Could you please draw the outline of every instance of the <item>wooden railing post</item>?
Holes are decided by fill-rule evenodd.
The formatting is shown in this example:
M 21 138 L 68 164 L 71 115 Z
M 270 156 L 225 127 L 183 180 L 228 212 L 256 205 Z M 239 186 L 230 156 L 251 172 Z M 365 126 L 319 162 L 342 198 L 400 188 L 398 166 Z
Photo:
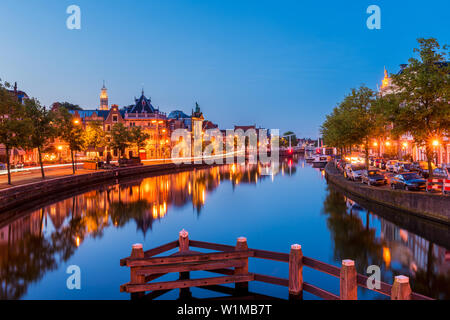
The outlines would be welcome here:
M 139 269 L 139 267 L 130 267 L 130 282 L 133 284 L 144 284 L 145 282 L 145 276 L 141 276 L 136 273 Z M 130 257 L 131 258 L 144 258 L 144 256 L 143 245 L 138 243 L 139 244 L 133 244 L 132 247 L 132 251 Z M 131 293 L 131 299 L 137 299 L 142 298 L 145 294 L 145 292 L 140 292 L 138 293 Z
M 301 248 L 301 245 L 297 244 L 293 244 L 291 248 L 289 256 L 289 300 L 303 300 L 303 277 L 302 273 L 303 265 L 303 256 Z
M 247 238 L 243 237 L 238 237 L 237 242 L 235 247 L 235 251 L 239 251 L 248 250 Z M 235 275 L 249 274 L 248 273 L 248 257 L 244 258 L 243 257 L 244 265 L 245 266 L 239 267 L 235 267 L 234 274 Z M 248 282 L 243 282 L 241 283 L 235 283 L 235 288 L 238 294 L 244 294 L 248 292 Z
M 352 260 L 342 260 L 342 266 L 340 272 L 340 300 L 357 300 L 357 274 L 355 266 L 355 262 Z
M 188 232 L 184 229 L 179 232 L 179 251 L 184 253 L 189 251 L 189 241 Z M 190 288 L 181 288 L 179 294 L 179 298 L 182 299 L 188 299 L 192 298 L 192 294 L 190 290 Z M 179 279 L 182 280 L 186 280 L 190 279 L 190 273 L 188 272 L 180 272 L 179 275 Z
M 188 232 L 184 229 L 179 232 L 179 250 L 180 252 L 184 252 L 189 251 L 189 241 Z
M 411 296 L 412 292 L 410 286 L 409 279 L 410 278 L 402 275 L 395 277 L 394 283 L 391 290 L 391 300 L 411 300 Z

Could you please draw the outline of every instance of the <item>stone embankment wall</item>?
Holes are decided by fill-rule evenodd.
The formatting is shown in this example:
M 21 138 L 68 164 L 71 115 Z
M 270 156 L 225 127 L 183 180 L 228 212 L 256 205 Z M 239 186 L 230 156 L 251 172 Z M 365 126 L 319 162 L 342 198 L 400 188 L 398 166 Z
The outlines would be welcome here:
M 330 161 L 325 168 L 327 180 L 328 181 L 338 186 L 349 193 L 385 206 L 391 208 L 400 210 L 424 218 L 437 222 L 450 225 L 450 196 L 433 193 L 411 192 L 400 190 L 394 190 L 374 187 L 346 180 L 338 171 Z

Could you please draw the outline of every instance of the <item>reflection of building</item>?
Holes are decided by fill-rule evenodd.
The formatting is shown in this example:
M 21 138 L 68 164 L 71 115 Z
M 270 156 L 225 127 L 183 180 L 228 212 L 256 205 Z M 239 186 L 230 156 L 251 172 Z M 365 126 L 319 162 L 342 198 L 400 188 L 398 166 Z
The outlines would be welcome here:
M 381 226 L 382 238 L 387 242 L 391 252 L 392 260 L 400 261 L 404 265 L 409 267 L 409 271 L 414 273 L 418 270 L 426 270 L 430 267 L 429 264 L 431 262 L 433 271 L 437 273 L 446 273 L 450 271 L 450 261 L 445 259 L 446 253 L 445 248 L 433 244 L 428 241 L 397 226 L 381 218 Z M 432 261 L 429 262 L 430 257 Z

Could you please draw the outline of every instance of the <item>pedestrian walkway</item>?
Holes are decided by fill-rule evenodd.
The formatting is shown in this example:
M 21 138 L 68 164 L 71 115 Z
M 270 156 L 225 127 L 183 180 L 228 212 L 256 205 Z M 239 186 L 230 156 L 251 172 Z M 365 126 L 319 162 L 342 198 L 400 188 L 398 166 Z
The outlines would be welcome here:
M 15 186 L 23 185 L 36 182 L 43 181 L 42 178 L 40 169 L 26 170 L 18 172 L 13 172 L 11 175 L 12 185 L 8 185 L 8 178 L 6 174 L 0 175 L 0 190 L 6 189 Z M 56 178 L 73 175 L 73 171 L 71 165 L 66 167 L 56 167 L 45 168 L 44 166 L 46 180 L 50 180 Z M 85 174 L 101 171 L 102 170 L 88 170 L 82 169 L 82 165 L 78 165 L 78 169 L 76 171 L 76 175 Z M 170 162 L 166 160 L 167 161 L 143 161 L 144 166 L 166 163 Z

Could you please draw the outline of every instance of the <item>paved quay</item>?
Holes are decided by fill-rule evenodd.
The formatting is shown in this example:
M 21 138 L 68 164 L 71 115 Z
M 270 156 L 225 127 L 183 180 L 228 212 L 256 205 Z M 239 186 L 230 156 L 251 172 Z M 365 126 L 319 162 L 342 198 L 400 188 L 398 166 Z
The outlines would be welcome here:
M 8 189 L 8 188 L 16 186 L 24 185 L 41 181 L 43 181 L 40 169 L 28 169 L 26 168 L 21 171 L 17 172 L 12 172 L 11 177 L 12 185 L 8 185 L 8 179 L 7 175 L 3 171 L 0 175 L 0 190 Z M 44 168 L 46 178 L 45 181 L 48 181 L 57 178 L 68 176 L 73 176 L 72 166 L 66 166 L 64 167 L 50 167 Z M 88 174 L 91 173 L 104 171 L 102 170 L 88 170 L 82 169 L 82 165 L 78 164 L 75 176 L 76 175 Z M 169 163 L 169 161 L 144 161 L 144 166 L 148 166 L 166 163 Z

